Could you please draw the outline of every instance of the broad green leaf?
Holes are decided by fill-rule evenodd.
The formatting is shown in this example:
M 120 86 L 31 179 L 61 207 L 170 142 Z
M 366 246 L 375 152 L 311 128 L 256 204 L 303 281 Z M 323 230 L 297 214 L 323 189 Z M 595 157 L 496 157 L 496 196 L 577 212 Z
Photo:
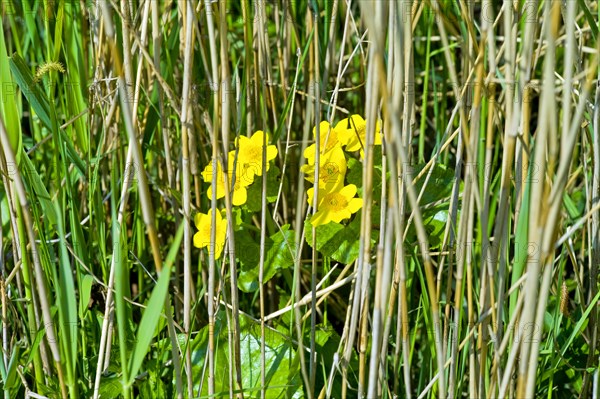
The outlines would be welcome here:
M 102 377 L 99 390 L 99 397 L 109 399 L 114 399 L 122 397 L 123 391 L 123 387 L 119 377 L 117 374 L 115 374 L 108 377 Z
M 300 374 L 300 365 L 295 346 L 285 334 L 267 327 L 265 334 L 265 342 L 266 398 L 303 398 L 302 381 Z M 240 352 L 242 379 L 242 384 L 245 398 L 260 398 L 261 376 L 260 368 L 261 350 L 261 333 L 260 324 L 245 316 L 240 313 Z M 228 329 L 224 314 L 220 312 L 215 327 L 215 397 L 229 397 L 229 366 L 232 362 L 229 350 L 230 333 Z M 192 352 L 192 358 L 194 375 L 205 376 L 203 381 L 195 380 L 195 390 L 199 389 L 202 382 L 201 398 L 208 398 L 208 372 L 202 373 L 207 358 L 208 336 L 208 325 L 200 331 L 201 339 L 199 349 Z
M 315 329 L 316 359 L 319 369 L 330 370 L 334 364 L 335 357 L 340 355 L 338 352 L 340 345 L 341 338 L 332 326 L 328 325 L 318 324 Z M 358 356 L 355 350 L 353 349 L 347 368 L 347 377 L 349 386 L 356 386 L 359 380 L 357 380 L 359 368 Z M 332 385 L 331 398 L 342 398 L 342 379 L 334 379 Z M 317 377 L 316 386 L 322 386 L 326 384 L 322 373 L 317 373 Z M 305 347 L 310 347 L 310 330 L 306 329 L 304 336 Z M 306 353 L 306 361 L 309 361 L 308 353 Z
M 422 206 L 444 199 L 450 196 L 455 178 L 453 170 L 442 164 L 436 163 L 432 168 L 423 174 L 415 183 L 414 187 L 417 195 L 421 192 L 423 186 L 429 174 L 431 173 L 424 192 L 419 203 Z M 413 181 L 423 169 L 426 164 L 420 164 L 412 166 L 411 167 Z
M 358 259 L 360 242 L 360 236 L 361 210 L 353 216 L 353 220 L 347 226 L 332 222 L 322 225 L 316 227 L 316 248 L 322 255 L 327 256 L 343 264 L 349 264 Z M 307 244 L 312 247 L 312 226 L 308 218 L 305 222 L 305 232 Z M 373 236 L 378 234 L 377 230 L 372 230 L 371 244 L 375 242 Z
M 247 189 L 247 193 L 248 199 L 245 205 L 250 212 L 259 212 L 262 208 L 262 176 L 255 176 L 254 181 Z M 267 202 L 270 203 L 275 202 L 277 198 L 280 181 L 279 179 L 280 171 L 275 165 L 271 165 L 267 173 Z
M 357 191 L 360 198 L 364 197 L 363 192 L 363 184 L 362 180 L 363 168 L 363 162 L 352 157 L 348 157 L 347 162 L 346 180 L 345 185 L 352 184 L 356 185 L 358 189 Z M 374 168 L 372 172 L 372 182 L 373 184 L 371 192 L 373 199 L 376 203 L 379 203 L 381 198 L 382 181 L 381 154 L 381 147 L 377 145 L 374 149 Z
M 265 261 L 263 281 L 267 282 L 279 271 L 293 266 L 294 262 L 295 248 L 295 232 L 289 229 L 289 225 L 284 225 L 281 230 L 265 240 Z M 238 287 L 245 292 L 254 292 L 259 288 L 258 284 L 260 257 L 260 242 L 255 241 L 246 231 L 241 231 L 236 234 L 236 255 L 240 261 L 242 267 L 238 279 Z
M 424 221 L 426 232 L 427 230 L 429 243 L 431 248 L 438 248 L 441 246 L 448 218 L 448 212 L 447 207 L 440 209 L 438 208 L 436 212 L 431 212 L 428 217 L 426 215 Z

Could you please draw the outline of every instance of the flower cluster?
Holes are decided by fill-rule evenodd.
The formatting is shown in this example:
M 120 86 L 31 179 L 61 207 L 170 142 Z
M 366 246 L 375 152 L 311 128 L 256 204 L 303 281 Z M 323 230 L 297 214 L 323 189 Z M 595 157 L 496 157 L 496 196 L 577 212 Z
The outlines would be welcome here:
M 344 182 L 347 170 L 346 152 L 350 153 L 360 151 L 360 158 L 364 158 L 364 148 L 366 140 L 366 121 L 359 115 L 355 114 L 340 121 L 334 127 L 325 121 L 319 123 L 319 166 L 317 212 L 311 217 L 311 225 L 317 226 L 331 222 L 339 223 L 343 220 L 349 218 L 362 207 L 362 198 L 355 198 L 358 188 L 352 184 L 344 186 Z M 316 143 L 306 148 L 304 155 L 308 163 L 300 169 L 305 175 L 306 180 L 315 184 Z M 380 125 L 377 121 L 374 145 L 381 145 Z M 310 205 L 314 205 L 314 188 L 309 188 L 308 193 L 308 201 Z M 313 128 L 313 134 L 316 139 L 316 128 Z
M 269 143 L 269 136 L 262 131 L 257 131 L 250 138 L 242 136 L 235 140 L 236 150 L 229 151 L 227 170 L 223 170 L 222 165 L 216 160 L 206 166 L 201 174 L 206 183 L 210 183 L 207 192 L 208 198 L 212 200 L 214 194 L 217 199 L 223 198 L 226 192 L 225 185 L 229 185 L 232 196 L 232 204 L 237 207 L 247 203 L 247 189 L 254 181 L 256 176 L 263 176 L 263 142 Z M 195 223 L 198 231 L 194 236 L 194 245 L 200 249 L 210 245 L 211 222 L 211 214 L 198 213 L 195 217 Z M 222 217 L 223 211 L 218 211 L 216 215 L 215 258 L 217 259 L 221 256 L 226 236 L 227 219 Z M 266 145 L 266 172 L 270 166 L 269 162 L 277 156 L 277 149 L 275 145 Z M 212 183 L 213 175 L 216 175 L 216 192 L 213 194 Z M 216 163 L 216 174 L 213 168 Z

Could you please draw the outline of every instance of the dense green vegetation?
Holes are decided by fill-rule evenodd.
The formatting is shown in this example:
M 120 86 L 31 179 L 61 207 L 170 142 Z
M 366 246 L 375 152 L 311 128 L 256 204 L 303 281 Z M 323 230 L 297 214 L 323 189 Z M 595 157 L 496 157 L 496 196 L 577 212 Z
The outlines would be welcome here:
M 0 293 L 1 325 L 0 387 L 5 398 L 391 398 L 597 398 L 599 391 L 600 148 L 598 3 L 590 0 L 501 2 L 300 0 L 211 1 L 1 0 L 0 5 L 0 224 Z

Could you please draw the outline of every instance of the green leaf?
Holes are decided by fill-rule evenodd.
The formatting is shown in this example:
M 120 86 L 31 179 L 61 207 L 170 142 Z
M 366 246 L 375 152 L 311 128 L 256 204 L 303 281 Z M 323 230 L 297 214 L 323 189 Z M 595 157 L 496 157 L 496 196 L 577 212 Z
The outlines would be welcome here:
M 150 346 L 152 340 L 155 334 L 155 330 L 160 318 L 168 291 L 170 276 L 170 268 L 166 268 L 161 274 L 148 302 L 147 307 L 142 317 L 138 330 L 137 337 L 131 356 L 129 378 L 130 384 L 137 374 L 144 360 Z
M 0 116 L 4 122 L 10 143 L 18 164 L 20 162 L 22 143 L 22 134 L 17 105 L 17 90 L 11 74 L 5 40 L 2 19 L 0 17 Z
M 575 220 L 579 219 L 582 215 L 585 207 L 585 201 L 584 194 L 580 191 L 576 191 L 570 195 L 565 192 L 563 196 L 563 203 L 571 220 Z
M 52 225 L 57 225 L 57 214 L 51 198 L 36 169 L 26 153 L 23 150 L 21 170 L 21 174 L 25 177 L 26 182 L 30 185 L 34 192 L 44 214 Z
M 583 313 L 573 329 L 570 335 L 565 344 L 561 346 L 561 354 L 563 357 L 583 327 L 588 321 L 590 313 L 596 308 L 596 304 L 600 298 L 600 291 L 592 300 L 586 309 Z
M 340 346 L 341 338 L 332 326 L 328 325 L 318 324 L 315 329 L 316 359 L 318 365 L 318 369 L 330 370 L 334 365 L 334 359 L 339 355 L 338 350 Z M 356 386 L 358 383 L 358 376 L 359 366 L 358 355 L 353 348 L 347 368 L 347 377 L 349 386 Z M 323 373 L 317 373 L 317 377 L 316 386 L 325 386 L 328 382 L 332 384 L 331 398 L 341 398 L 343 389 L 341 379 L 335 379 L 332 381 L 325 381 Z M 305 347 L 310 347 L 310 330 L 306 329 L 304 336 Z M 309 361 L 309 354 L 306 352 L 306 361 Z
M 593 39 L 595 42 L 598 35 L 599 30 L 598 28 L 598 24 L 596 20 L 590 11 L 585 1 L 583 0 L 578 0 L 578 4 L 581 9 L 583 10 L 585 17 L 585 18 L 588 22 L 588 25 L 592 34 Z
M 248 199 L 245 205 L 250 212 L 259 212 L 262 208 L 262 176 L 255 176 L 254 181 L 247 189 L 247 193 Z M 280 181 L 279 177 L 280 171 L 278 167 L 272 164 L 267 173 L 267 202 L 271 203 L 275 202 L 277 198 Z
M 300 374 L 300 365 L 295 346 L 284 333 L 268 328 L 265 332 L 265 344 L 266 398 L 303 398 L 302 381 Z M 259 398 L 261 383 L 260 361 L 261 357 L 261 335 L 260 324 L 245 316 L 240 313 L 240 354 L 242 378 L 242 383 L 245 398 Z M 229 351 L 230 332 L 223 312 L 219 312 L 215 328 L 215 397 L 229 397 L 229 366 L 233 360 Z M 200 333 L 201 338 L 199 349 L 192 352 L 193 371 L 194 375 L 203 375 L 204 381 L 196 380 L 194 390 L 198 390 L 202 382 L 202 391 L 200 397 L 208 398 L 208 372 L 202 372 L 204 364 L 207 360 L 208 334 L 208 326 L 204 326 Z
M 361 212 L 359 211 L 348 225 L 344 225 L 332 222 L 322 225 L 316 227 L 316 248 L 322 255 L 330 257 L 343 264 L 349 264 L 358 258 L 360 241 L 360 234 Z M 306 240 L 307 244 L 312 247 L 312 226 L 308 218 L 305 222 Z M 372 234 L 377 235 L 377 231 L 373 229 Z M 371 244 L 377 241 L 371 237 Z
M 346 176 L 347 184 L 352 184 L 356 185 L 359 190 L 359 194 L 363 193 L 362 192 L 362 164 L 353 157 L 349 157 L 347 163 L 347 168 L 348 170 Z
M 80 285 L 80 292 L 79 313 L 79 317 L 83 320 L 91 295 L 91 289 L 94 281 L 92 275 L 87 274 L 82 277 Z
M 28 66 L 21 56 L 15 53 L 12 56 L 10 60 L 10 68 L 18 85 L 28 101 L 36 115 L 40 118 L 41 122 L 49 129 L 53 131 L 52 121 L 49 101 L 44 91 L 42 90 L 41 85 L 36 82 Z
M 115 374 L 110 376 L 101 378 L 101 381 L 99 390 L 99 394 L 100 398 L 113 399 L 117 398 L 122 396 L 123 391 L 123 387 L 120 379 L 117 374 Z
M 448 218 L 448 208 L 441 208 L 436 207 L 436 211 L 427 214 L 430 216 L 425 216 L 424 222 L 428 235 L 429 243 L 432 248 L 440 248 L 442 241 Z
M 60 322 L 63 327 L 61 333 L 65 340 L 65 349 L 68 353 L 65 357 L 67 369 L 72 371 L 76 366 L 78 359 L 78 345 L 79 325 L 77 316 L 76 289 L 68 250 L 67 249 L 67 240 L 65 226 L 62 218 L 57 218 L 57 230 L 59 239 L 58 264 L 58 277 L 56 293 L 58 306 L 58 313 Z M 53 202 L 56 214 L 61 214 L 58 201 Z
M 20 379 L 17 378 L 17 368 L 19 365 L 21 358 L 20 354 L 21 350 L 21 346 L 15 346 L 10 359 L 6 373 L 7 374 L 4 384 L 5 388 L 9 388 L 11 389 L 20 386 Z
M 436 163 L 431 169 L 424 173 L 414 185 L 415 190 L 418 196 L 428 176 L 431 172 L 427 185 L 420 201 L 420 205 L 426 205 L 449 197 L 455 180 L 454 171 L 443 164 Z M 412 167 L 412 179 L 414 180 L 419 173 L 423 170 L 425 164 L 418 164 Z
M 292 267 L 294 265 L 295 245 L 295 232 L 289 229 L 289 225 L 285 225 L 280 229 L 282 230 L 265 239 L 265 258 L 263 282 L 267 282 L 280 270 Z M 260 259 L 260 242 L 256 242 L 246 230 L 242 230 L 236 234 L 236 254 L 242 266 L 240 272 L 238 279 L 238 287 L 245 292 L 254 292 L 259 288 L 258 283 Z

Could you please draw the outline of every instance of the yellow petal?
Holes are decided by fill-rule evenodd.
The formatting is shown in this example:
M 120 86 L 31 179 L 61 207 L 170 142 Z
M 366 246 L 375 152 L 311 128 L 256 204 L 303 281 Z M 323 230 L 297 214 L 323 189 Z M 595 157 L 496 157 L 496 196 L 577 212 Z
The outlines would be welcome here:
M 249 138 L 245 136 L 240 136 L 235 138 L 235 146 L 239 148 L 240 148 L 249 144 L 250 144 L 250 138 Z
M 352 198 L 356 195 L 357 189 L 357 187 L 353 184 L 349 184 L 341 189 L 340 192 L 344 197 L 348 199 Z
M 304 152 L 305 159 L 306 157 L 309 165 L 314 164 L 315 160 L 316 152 L 316 144 L 312 144 L 306 148 Z
M 252 141 L 253 145 L 258 146 L 262 148 L 264 140 L 265 140 L 265 134 L 262 130 L 258 130 L 251 136 L 250 140 Z M 266 143 L 268 146 L 269 142 L 269 135 L 270 134 L 266 133 Z
M 319 125 L 319 133 L 321 140 L 322 143 L 326 134 L 327 136 L 328 130 L 329 132 L 330 124 L 326 121 L 321 121 Z M 313 137 L 316 141 L 316 127 L 317 126 L 313 127 Z
M 305 179 L 310 182 L 313 183 L 314 183 L 314 166 L 310 165 L 304 165 L 301 169 L 301 170 L 304 174 Z
M 241 186 L 236 190 L 235 189 L 233 193 L 232 204 L 235 206 L 240 206 L 246 203 L 247 199 L 247 191 L 245 187 Z
M 362 208 L 363 200 L 360 198 L 353 198 L 349 203 L 347 208 L 351 213 L 355 213 L 360 209 Z
M 335 212 L 330 212 L 330 217 L 331 221 L 338 223 L 340 223 L 342 220 L 347 219 L 351 217 L 351 213 L 347 209 L 343 209 Z
M 349 125 L 348 130 L 346 134 L 348 135 L 346 149 L 348 151 L 355 151 L 359 150 L 364 147 L 365 141 L 366 122 L 359 114 L 353 114 L 349 119 Z
M 382 143 L 381 124 L 382 123 L 378 120 L 376 124 L 376 127 L 374 141 L 374 145 L 381 145 Z
M 202 248 L 206 246 L 208 242 L 208 240 L 204 240 L 200 232 L 198 232 L 194 234 L 193 239 L 194 246 L 197 248 Z
M 208 164 L 207 164 L 202 173 L 201 172 L 203 178 L 206 182 L 210 182 L 212 181 L 213 173 L 213 165 L 212 161 Z M 217 170 L 216 175 L 217 173 L 217 179 L 219 178 L 222 173 L 221 166 L 220 168 L 220 163 L 217 162 Z
M 274 145 L 268 145 L 266 151 L 267 158 L 266 161 L 268 162 L 276 158 L 278 151 L 276 146 Z
M 314 187 L 309 189 L 308 189 L 307 193 L 308 197 L 308 204 L 311 206 L 313 206 L 314 192 Z
M 200 229 L 201 224 L 202 226 L 203 217 L 207 216 L 206 215 L 202 213 L 196 213 L 194 217 L 194 222 L 197 229 Z
M 350 120 L 350 128 L 356 128 L 358 131 L 366 126 L 366 120 L 362 118 L 363 117 L 358 114 L 354 114 L 349 118 Z
M 325 183 L 321 183 L 319 184 L 319 188 L 320 192 L 324 195 L 330 193 L 338 191 L 343 187 L 343 176 L 341 176 L 338 180 Z
M 327 210 L 320 210 L 322 211 L 318 211 L 312 216 L 310 221 L 313 226 L 316 227 L 320 225 L 326 224 L 330 222 L 330 216 Z
M 345 118 L 341 120 L 335 125 L 335 129 L 339 132 L 346 130 L 349 128 L 348 122 L 348 118 Z
M 336 124 L 335 128 L 338 134 L 337 133 L 339 143 L 343 146 L 348 145 L 354 135 L 354 134 L 349 128 L 348 117 L 340 121 Z
M 339 174 L 345 175 L 347 168 L 347 162 L 344 155 L 344 151 L 342 149 L 340 144 L 338 143 L 335 147 L 323 155 L 319 162 L 322 168 L 334 167 L 338 170 Z

